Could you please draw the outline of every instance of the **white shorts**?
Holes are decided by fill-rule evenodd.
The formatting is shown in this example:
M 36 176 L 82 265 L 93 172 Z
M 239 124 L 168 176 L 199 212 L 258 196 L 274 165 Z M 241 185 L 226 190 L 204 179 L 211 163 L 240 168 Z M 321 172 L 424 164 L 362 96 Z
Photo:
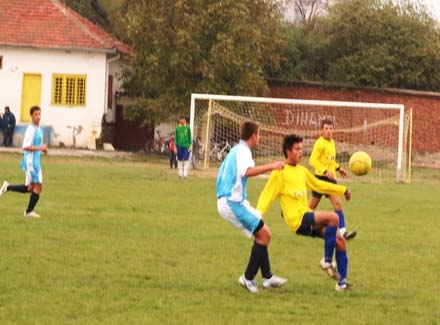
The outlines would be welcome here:
M 37 172 L 33 171 L 25 171 L 25 185 L 28 185 L 32 183 L 35 184 L 42 184 L 43 182 L 42 170 L 41 169 Z
M 261 212 L 251 206 L 247 200 L 240 203 L 229 202 L 225 197 L 223 197 L 217 200 L 217 205 L 218 213 L 229 223 L 234 227 L 241 231 L 244 235 L 250 238 L 254 232 L 257 228 L 261 221 Z

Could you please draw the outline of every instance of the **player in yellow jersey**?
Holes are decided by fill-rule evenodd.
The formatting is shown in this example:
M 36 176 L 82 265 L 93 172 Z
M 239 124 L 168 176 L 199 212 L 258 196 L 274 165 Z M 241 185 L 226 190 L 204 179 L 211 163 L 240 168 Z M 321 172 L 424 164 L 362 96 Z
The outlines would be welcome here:
M 322 181 L 313 176 L 308 169 L 300 164 L 303 151 L 302 137 L 294 134 L 284 137 L 283 150 L 286 161 L 283 170 L 273 170 L 258 200 L 257 209 L 265 214 L 277 197 L 280 201 L 283 218 L 290 229 L 299 235 L 324 238 L 324 257 L 320 264 L 321 268 L 327 272 L 332 278 L 338 281 L 335 287 L 336 291 L 348 291 L 352 287 L 347 283 L 348 267 L 348 258 L 346 250 L 346 242 L 343 236 L 337 231 L 339 223 L 338 215 L 332 211 L 314 211 L 309 207 L 307 197 L 307 190 L 311 189 L 329 195 L 340 196 L 344 195 L 347 201 L 352 197 L 350 191 L 344 186 Z M 333 255 L 335 255 L 337 266 L 337 270 L 332 266 Z
M 315 178 L 336 184 L 337 182 L 336 177 L 337 171 L 345 178 L 349 173 L 336 162 L 336 150 L 335 141 L 333 140 L 334 122 L 330 119 L 324 119 L 321 124 L 322 134 L 316 141 L 309 159 L 309 164 L 315 169 Z M 330 200 L 336 213 L 338 214 L 339 220 L 339 230 L 346 240 L 352 239 L 357 235 L 356 231 L 347 231 L 344 212 L 343 213 L 341 200 L 339 196 L 330 195 L 326 195 Z M 324 194 L 313 190 L 309 204 L 310 208 L 314 210 L 318 205 L 323 195 Z

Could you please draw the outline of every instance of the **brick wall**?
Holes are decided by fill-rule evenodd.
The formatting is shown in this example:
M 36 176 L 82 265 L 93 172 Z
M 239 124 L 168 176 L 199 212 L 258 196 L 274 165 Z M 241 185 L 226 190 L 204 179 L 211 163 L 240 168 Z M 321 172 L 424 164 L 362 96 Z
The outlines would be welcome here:
M 405 104 L 405 109 L 413 108 L 413 151 L 416 153 L 429 153 L 440 152 L 440 93 L 420 92 L 416 91 L 394 90 L 378 90 L 363 88 L 355 88 L 324 86 L 320 84 L 304 83 L 300 83 L 287 86 L 275 81 L 270 81 L 269 86 L 270 90 L 269 97 L 282 98 L 307 99 L 320 100 L 353 101 L 376 103 Z

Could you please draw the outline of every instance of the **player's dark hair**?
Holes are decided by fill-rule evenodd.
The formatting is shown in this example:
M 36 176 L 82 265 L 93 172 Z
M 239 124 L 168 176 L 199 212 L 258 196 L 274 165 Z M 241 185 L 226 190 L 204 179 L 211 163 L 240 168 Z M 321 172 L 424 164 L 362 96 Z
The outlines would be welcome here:
M 30 109 L 30 115 L 34 115 L 32 114 L 36 111 L 41 111 L 41 108 L 38 106 L 32 106 Z
M 321 123 L 321 130 L 324 126 L 325 125 L 330 125 L 334 126 L 334 122 L 333 120 L 329 118 L 326 118 L 322 120 Z
M 251 121 L 250 120 L 242 123 L 240 129 L 240 139 L 247 141 L 248 139 L 252 137 L 252 135 L 257 133 L 259 129 L 259 125 L 257 122 Z
M 189 118 L 188 117 L 184 115 L 180 115 L 179 118 L 179 122 L 181 120 L 185 120 L 186 124 L 187 123 L 189 122 Z
M 9 106 L 6 106 L 4 107 L 5 111 L 10 112 L 10 110 Z
M 295 143 L 299 143 L 303 142 L 303 137 L 295 134 L 289 134 L 291 135 L 287 135 L 284 139 L 282 147 L 283 153 L 285 157 L 286 158 L 287 158 L 287 154 L 286 151 L 290 149 L 294 146 Z

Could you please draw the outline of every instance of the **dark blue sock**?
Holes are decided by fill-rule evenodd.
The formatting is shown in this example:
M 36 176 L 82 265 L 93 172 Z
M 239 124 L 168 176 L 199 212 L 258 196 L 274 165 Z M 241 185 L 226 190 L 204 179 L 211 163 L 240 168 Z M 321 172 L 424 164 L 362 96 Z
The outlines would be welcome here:
M 26 213 L 33 211 L 39 199 L 39 194 L 32 192 L 30 198 L 28 206 L 26 210 Z
M 344 228 L 346 227 L 345 218 L 344 214 L 342 210 L 338 210 L 336 211 L 335 209 L 335 211 L 339 218 L 339 228 Z
M 28 186 L 24 185 L 9 185 L 7 188 L 8 191 L 11 191 L 23 193 L 27 193 L 28 191 Z
M 268 250 L 267 246 L 262 246 L 263 249 L 262 250 L 261 262 L 260 267 L 263 278 L 270 279 L 272 276 L 273 275 L 271 271 Z
M 337 227 L 328 225 L 325 230 L 324 237 L 324 247 L 325 253 L 324 255 L 325 261 L 331 263 L 332 261 L 333 256 L 335 248 L 336 240 Z
M 341 276 L 341 281 L 338 283 L 341 284 L 345 283 L 347 278 L 348 272 L 348 259 L 347 252 L 345 251 L 339 251 L 337 249 L 335 254 L 336 256 L 337 267 L 338 271 Z
M 254 241 L 254 244 L 251 251 L 251 255 L 246 269 L 245 272 L 245 278 L 249 280 L 253 280 L 255 276 L 260 268 L 261 264 L 262 258 L 264 258 L 265 250 L 267 253 L 267 247 L 264 246 L 259 244 Z

